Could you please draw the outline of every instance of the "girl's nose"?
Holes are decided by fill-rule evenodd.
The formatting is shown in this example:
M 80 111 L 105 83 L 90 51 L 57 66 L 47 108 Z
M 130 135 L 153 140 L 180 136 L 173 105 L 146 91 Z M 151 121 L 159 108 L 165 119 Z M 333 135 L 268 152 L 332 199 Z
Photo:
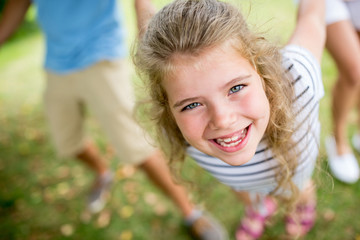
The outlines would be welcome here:
M 210 128 L 214 130 L 219 129 L 225 129 L 230 128 L 235 124 L 236 120 L 236 113 L 230 105 L 226 105 L 224 104 L 220 106 L 216 106 L 211 109 L 210 120 L 209 124 Z

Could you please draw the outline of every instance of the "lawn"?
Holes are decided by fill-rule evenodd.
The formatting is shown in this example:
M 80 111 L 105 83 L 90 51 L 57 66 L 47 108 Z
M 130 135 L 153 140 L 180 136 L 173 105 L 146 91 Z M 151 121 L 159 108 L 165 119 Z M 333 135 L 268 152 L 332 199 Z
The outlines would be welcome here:
M 105 209 L 100 214 L 92 215 L 85 210 L 85 199 L 93 177 L 89 171 L 71 159 L 58 159 L 52 147 L 43 113 L 42 94 L 44 79 L 42 68 L 44 38 L 33 23 L 34 12 L 30 11 L 27 17 L 29 21 L 21 27 L 21 31 L 0 49 L 0 239 L 84 239 L 135 240 L 149 239 L 160 240 L 185 240 L 190 238 L 182 224 L 181 216 L 175 207 L 158 189 L 151 185 L 142 172 L 133 167 L 121 164 L 106 140 L 90 112 L 87 128 L 116 173 L 116 180 L 111 192 L 111 197 Z M 321 144 L 319 163 L 315 176 L 318 187 L 318 218 L 315 226 L 305 239 L 349 240 L 360 239 L 360 182 L 353 185 L 345 185 L 331 178 L 327 171 L 326 155 Z M 182 173 L 193 199 L 207 209 L 223 223 L 232 236 L 244 209 L 228 188 L 220 184 L 191 161 L 186 161 Z M 284 43 L 293 29 L 295 20 L 295 10 L 290 0 L 253 0 L 251 6 L 244 4 L 244 12 L 254 28 L 265 32 L 270 39 Z M 330 133 L 331 127 L 330 96 L 336 73 L 333 62 L 326 52 L 322 64 L 324 85 L 327 93 L 321 103 L 322 139 Z M 262 239 L 285 239 L 283 221 L 281 213 L 266 231 Z M 135 36 L 134 14 L 132 10 L 132 1 L 122 0 L 126 10 L 126 23 L 129 30 L 129 48 Z M 356 114 L 350 116 L 351 125 L 348 133 L 355 131 Z M 157 0 L 157 7 L 163 6 L 168 0 Z M 230 212 L 225 206 L 231 206 Z M 134 82 L 138 81 L 134 75 Z

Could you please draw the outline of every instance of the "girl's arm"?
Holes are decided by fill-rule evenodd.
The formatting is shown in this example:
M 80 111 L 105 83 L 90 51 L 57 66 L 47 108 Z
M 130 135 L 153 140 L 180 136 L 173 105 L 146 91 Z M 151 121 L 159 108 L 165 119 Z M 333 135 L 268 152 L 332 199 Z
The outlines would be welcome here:
M 24 18 L 25 14 L 31 3 L 31 1 L 29 0 L 8 0 L 4 8 L 1 19 L 0 20 L 0 45 L 2 45 L 11 35 L 17 28 Z
M 137 23 L 139 34 L 140 35 L 141 35 L 145 28 L 147 23 L 152 16 L 156 13 L 156 10 L 151 1 L 152 0 L 135 0 L 135 9 L 136 13 Z
M 325 43 L 326 34 L 325 15 L 325 0 L 301 0 L 298 7 L 297 22 L 295 29 L 289 41 L 289 44 L 294 44 L 299 45 L 309 50 L 318 60 L 320 63 Z

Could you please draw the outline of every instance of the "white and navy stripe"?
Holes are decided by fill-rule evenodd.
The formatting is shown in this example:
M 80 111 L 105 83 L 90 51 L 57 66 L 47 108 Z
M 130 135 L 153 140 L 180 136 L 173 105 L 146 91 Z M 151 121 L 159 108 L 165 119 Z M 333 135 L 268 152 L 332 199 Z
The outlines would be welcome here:
M 321 77 L 320 65 L 311 54 L 305 49 L 295 45 L 291 45 L 284 48 L 282 52 L 283 56 L 283 60 L 284 74 L 290 74 L 295 93 L 293 101 L 296 115 L 296 121 L 295 132 L 293 138 L 298 153 L 298 164 L 295 175 L 293 179 L 296 185 L 301 189 L 311 176 L 314 168 L 318 153 L 320 130 L 320 124 L 318 119 L 319 105 L 319 101 L 323 97 L 324 93 Z M 275 189 L 277 184 L 275 178 L 276 170 L 279 166 L 265 138 L 260 142 L 254 157 L 248 162 L 240 166 L 232 166 L 216 158 L 205 154 L 190 146 L 187 150 L 188 154 L 203 168 L 209 172 L 221 182 L 239 191 L 247 191 L 256 193 L 267 194 Z

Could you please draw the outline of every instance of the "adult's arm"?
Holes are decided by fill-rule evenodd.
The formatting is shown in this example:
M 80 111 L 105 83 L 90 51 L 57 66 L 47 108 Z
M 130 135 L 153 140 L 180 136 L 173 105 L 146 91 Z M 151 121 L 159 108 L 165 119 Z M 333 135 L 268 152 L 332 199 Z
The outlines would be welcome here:
M 142 34 L 149 20 L 156 12 L 156 10 L 154 6 L 151 1 L 152 0 L 135 0 L 135 7 L 137 22 L 138 30 L 140 35 Z
M 8 0 L 4 8 L 0 21 L 0 45 L 2 45 L 11 35 L 17 28 L 20 24 L 24 18 L 25 14 L 30 6 L 31 2 L 30 0 Z
M 297 20 L 296 26 L 294 31 L 289 41 L 289 44 L 296 44 L 301 46 L 307 49 L 317 58 L 320 63 L 321 58 L 324 48 L 326 35 L 325 14 L 325 0 L 301 0 L 298 7 Z

